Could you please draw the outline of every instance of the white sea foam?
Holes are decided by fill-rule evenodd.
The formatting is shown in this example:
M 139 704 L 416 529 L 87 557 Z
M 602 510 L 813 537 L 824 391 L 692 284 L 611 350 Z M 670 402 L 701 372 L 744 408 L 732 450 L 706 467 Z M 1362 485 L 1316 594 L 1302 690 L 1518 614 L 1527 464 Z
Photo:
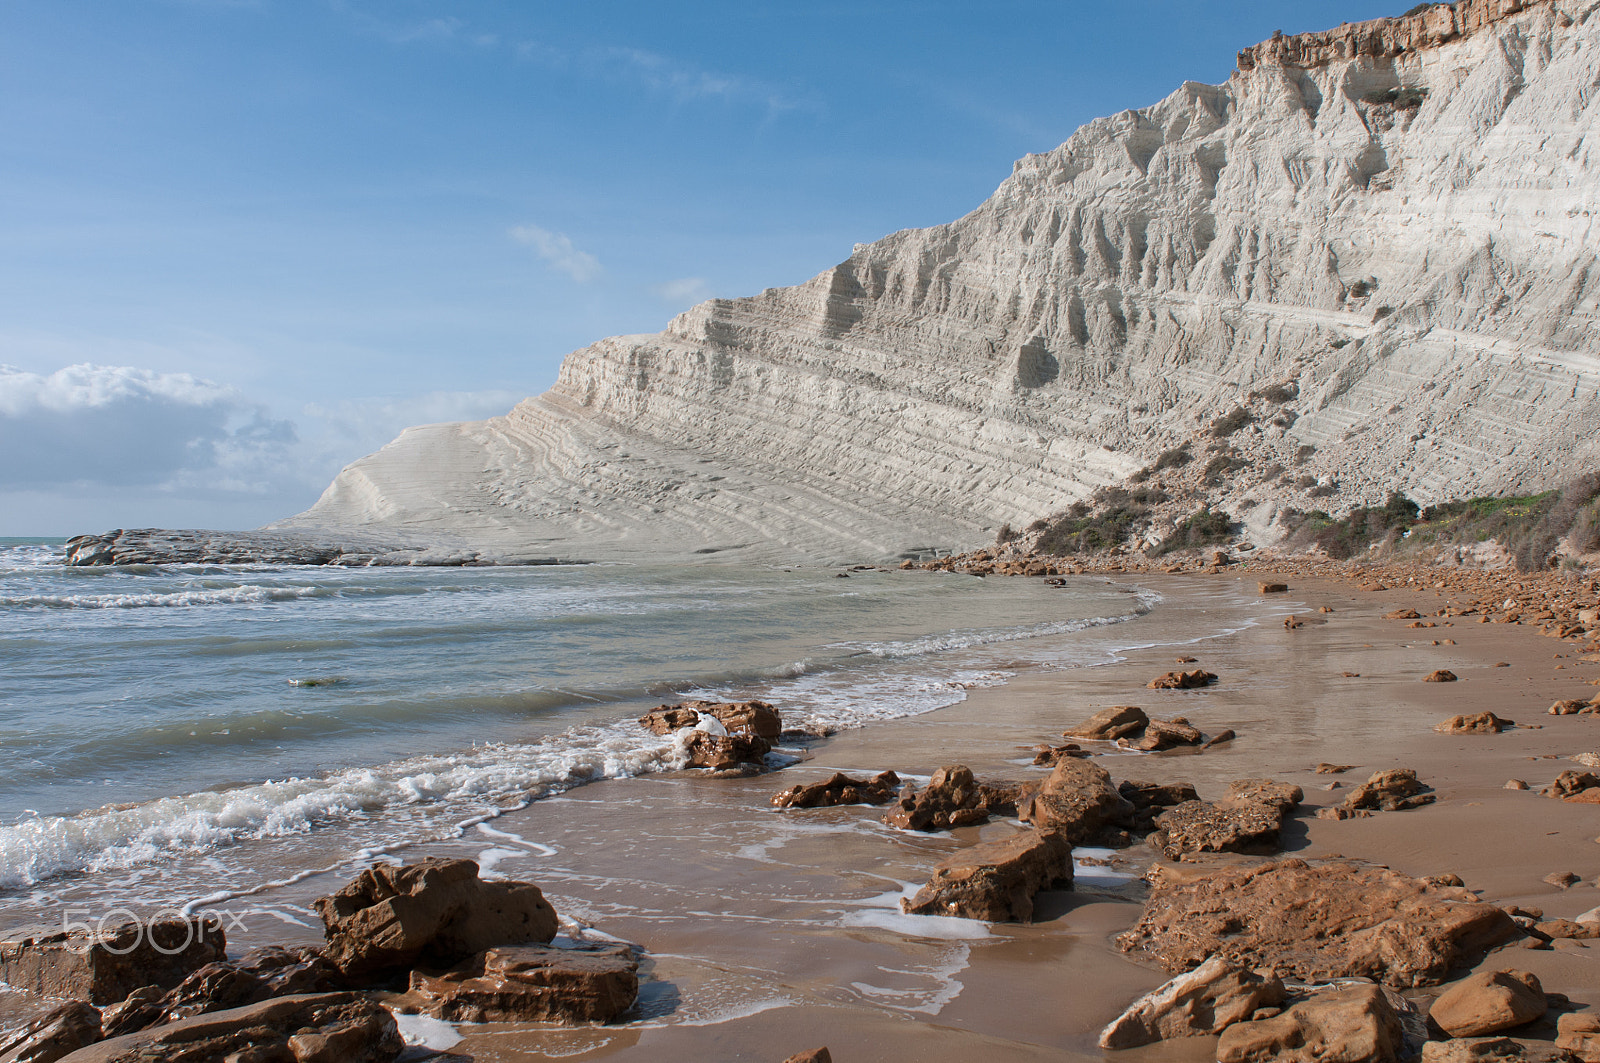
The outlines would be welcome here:
M 0 607 L 67 609 L 71 608 L 94 609 L 168 608 L 276 602 L 328 596 L 333 592 L 321 587 L 241 585 L 236 587 L 130 594 L 30 595 L 0 598 Z

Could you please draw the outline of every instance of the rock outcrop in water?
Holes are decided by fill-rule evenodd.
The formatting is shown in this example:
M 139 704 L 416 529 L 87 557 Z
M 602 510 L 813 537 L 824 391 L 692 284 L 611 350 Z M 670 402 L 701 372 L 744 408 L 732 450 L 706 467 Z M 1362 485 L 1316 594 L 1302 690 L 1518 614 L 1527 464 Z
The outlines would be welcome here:
M 991 198 L 957 222 L 885 236 L 803 285 L 697 305 L 656 335 L 608 338 L 568 356 L 552 389 L 491 421 L 418 427 L 344 470 L 314 507 L 279 527 L 331 538 L 359 529 L 462 543 L 464 548 L 583 558 L 882 556 L 987 540 L 1003 525 L 1022 526 L 1152 463 L 1164 449 L 1227 429 L 1228 468 L 1207 491 L 1265 536 L 1280 506 L 1334 510 L 1400 489 L 1416 500 L 1554 486 L 1600 457 L 1600 306 L 1594 128 L 1600 112 L 1600 5 L 1594 0 L 1464 0 L 1409 16 L 1268 41 L 1240 53 L 1238 71 L 1223 85 L 1186 83 L 1161 103 L 1092 121 L 1055 150 L 1021 159 Z

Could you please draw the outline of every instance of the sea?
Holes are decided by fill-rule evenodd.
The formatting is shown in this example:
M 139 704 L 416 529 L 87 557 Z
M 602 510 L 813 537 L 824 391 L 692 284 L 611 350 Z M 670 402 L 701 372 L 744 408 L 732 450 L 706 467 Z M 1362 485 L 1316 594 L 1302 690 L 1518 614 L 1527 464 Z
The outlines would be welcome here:
M 456 837 L 503 814 L 600 779 L 636 777 L 682 767 L 681 745 L 636 723 L 650 706 L 693 698 L 771 701 L 789 728 L 832 732 L 935 711 L 1029 667 L 1082 667 L 1115 658 L 1114 628 L 1156 607 L 1155 593 L 1106 580 L 1077 579 L 1060 588 L 1046 582 L 891 569 L 710 565 L 673 567 L 606 565 L 453 568 L 212 565 L 65 567 L 61 540 L 0 539 L 0 908 L 9 922 L 46 918 L 63 903 L 186 910 L 328 870 L 358 868 L 415 844 Z

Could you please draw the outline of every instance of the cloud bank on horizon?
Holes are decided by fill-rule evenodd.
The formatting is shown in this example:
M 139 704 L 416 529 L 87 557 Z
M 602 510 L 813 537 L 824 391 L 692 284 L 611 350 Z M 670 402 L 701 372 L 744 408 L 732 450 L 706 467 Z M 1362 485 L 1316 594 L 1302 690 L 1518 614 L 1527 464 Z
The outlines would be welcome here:
M 0 535 L 55 534 L 139 525 L 250 527 L 306 508 L 338 469 L 415 423 L 488 417 L 549 386 L 565 353 L 608 335 L 656 331 L 691 304 L 803 281 L 888 231 L 949 221 L 978 205 L 1024 153 L 1051 149 L 1087 119 L 1159 100 L 1185 79 L 1222 81 L 1238 48 L 1269 36 L 1397 12 L 1373 0 L 1157 0 L 1088 7 L 1030 0 L 984 5 L 933 3 L 754 5 L 740 3 L 541 5 L 414 0 L 289 4 L 267 0 L 196 0 L 150 4 L 21 0 L 0 6 L 0 91 L 7 134 L 0 185 Z

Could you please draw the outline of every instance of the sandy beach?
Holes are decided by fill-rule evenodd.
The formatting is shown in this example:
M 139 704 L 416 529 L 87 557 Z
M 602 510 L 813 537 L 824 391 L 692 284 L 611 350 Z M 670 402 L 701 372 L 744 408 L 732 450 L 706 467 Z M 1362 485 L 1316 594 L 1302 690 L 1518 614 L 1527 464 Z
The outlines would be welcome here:
M 679 773 L 593 783 L 500 817 L 456 842 L 404 848 L 395 857 L 470 856 L 498 873 L 539 883 L 576 933 L 625 939 L 646 951 L 638 1017 L 618 1026 L 571 1030 L 507 1026 L 466 1026 L 455 1054 L 482 1061 L 551 1059 L 774 1060 L 825 1043 L 839 1060 L 1121 1058 L 1133 1061 L 1213 1059 L 1214 1038 L 1195 1038 L 1111 1054 L 1095 1046 L 1100 1027 L 1169 975 L 1120 954 L 1111 939 L 1136 921 L 1146 889 L 1139 877 L 1158 856 L 1143 845 L 1116 852 L 1080 850 L 1076 889 L 1043 895 L 1031 926 L 900 916 L 895 902 L 951 850 L 1018 830 L 1014 821 L 927 835 L 891 830 L 869 806 L 778 812 L 768 806 L 773 792 L 841 770 L 925 776 L 944 764 L 968 764 L 982 779 L 1042 779 L 1028 749 L 1112 704 L 1141 704 L 1154 719 L 1183 715 L 1208 732 L 1235 729 L 1237 740 L 1201 753 L 1107 751 L 1096 758 L 1116 780 L 1189 781 L 1208 799 L 1239 778 L 1269 776 L 1302 785 L 1307 800 L 1283 834 L 1285 852 L 1311 858 L 1339 854 L 1416 875 L 1457 874 L 1484 899 L 1570 918 L 1600 904 L 1600 812 L 1538 795 L 1576 753 L 1600 749 L 1597 717 L 1546 715 L 1553 700 L 1593 696 L 1600 663 L 1528 626 L 1445 620 L 1421 630 L 1382 616 L 1403 607 L 1430 614 L 1451 600 L 1442 588 L 1367 591 L 1348 582 L 1292 576 L 1288 594 L 1257 595 L 1257 573 L 1127 576 L 1165 599 L 1150 615 L 1118 629 L 1125 646 L 1100 667 L 1024 671 L 1003 686 L 974 690 L 960 705 L 819 740 L 787 771 L 744 779 L 710 779 Z M 1428 807 L 1339 822 L 1314 818 L 1375 770 L 1412 767 L 1438 796 Z M 1540 952 L 1512 944 L 1514 962 L 1578 1004 L 1600 1005 L 1600 950 L 1575 942 Z M 230 939 L 230 953 L 268 942 L 316 943 L 314 916 L 302 928 L 256 917 Z M 279 891 L 241 900 L 284 917 L 342 883 L 319 875 Z M 1445 736 L 1431 730 L 1443 718 L 1486 708 L 1521 725 L 1495 736 Z M 1221 679 L 1205 691 L 1154 691 L 1145 684 L 1189 655 Z M 1564 891 L 1542 880 L 1564 870 L 1582 880 Z M 1355 766 L 1342 776 L 1315 773 L 1319 761 Z M 1457 683 L 1422 682 L 1441 667 L 1461 677 Z M 1483 961 L 1492 968 L 1509 962 L 1502 951 Z

